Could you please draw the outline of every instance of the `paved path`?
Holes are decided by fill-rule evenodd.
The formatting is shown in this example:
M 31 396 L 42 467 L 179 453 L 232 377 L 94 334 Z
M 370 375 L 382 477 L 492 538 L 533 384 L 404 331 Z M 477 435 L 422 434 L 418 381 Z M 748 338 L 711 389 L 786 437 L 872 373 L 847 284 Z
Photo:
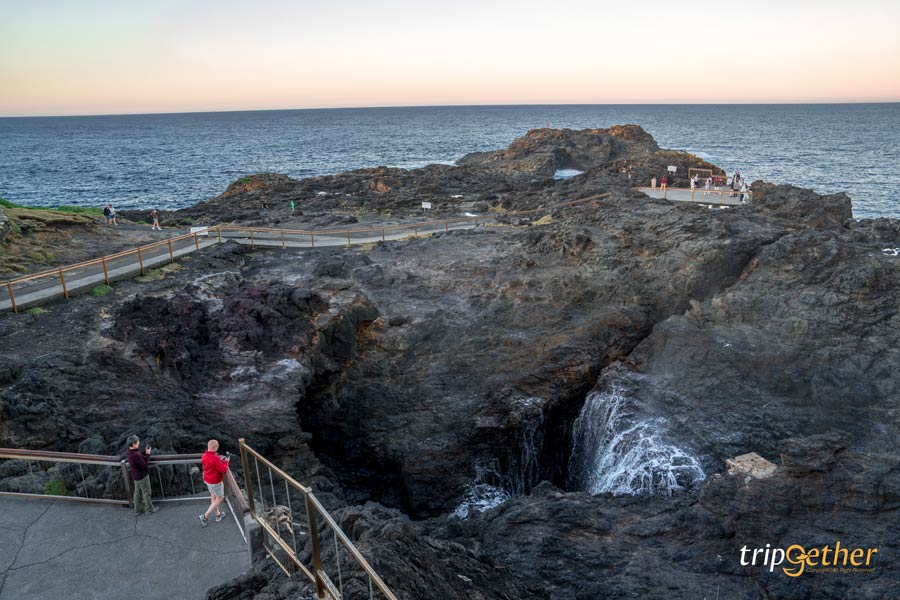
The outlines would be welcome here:
M 134 517 L 130 508 L 48 500 L 0 497 L 0 600 L 42 600 L 50 598 L 74 600 L 139 600 L 202 599 L 209 588 L 229 580 L 249 568 L 249 555 L 237 526 L 228 512 L 226 521 L 203 528 L 196 517 L 208 502 L 181 502 L 161 503 L 161 510 L 153 515 Z
M 708 204 L 722 206 L 738 206 L 742 205 L 738 197 L 730 197 L 731 190 L 727 190 L 722 193 L 712 191 L 705 195 L 703 188 L 695 190 L 692 201 L 690 189 L 677 189 L 669 188 L 665 194 L 665 199 L 673 201 L 700 204 Z M 662 199 L 664 196 L 663 191 L 659 188 L 639 188 L 641 192 L 649 196 Z
M 301 249 L 348 246 L 347 234 L 336 233 L 317 234 L 312 238 L 308 235 L 293 234 L 276 232 L 255 232 L 252 239 L 248 233 L 237 231 L 224 231 L 222 242 L 232 240 L 238 243 L 257 246 Z M 22 309 L 38 305 L 63 296 L 62 283 L 57 274 L 12 285 L 17 309 Z M 416 234 L 420 235 L 450 230 L 472 229 L 476 226 L 469 221 L 450 225 L 446 228 L 442 225 L 386 230 L 384 234 L 370 232 L 350 233 L 349 243 L 355 245 L 402 240 Z M 64 278 L 69 295 L 87 291 L 105 282 L 102 265 L 94 264 L 64 272 Z M 140 265 L 136 253 L 107 260 L 107 274 L 110 281 L 125 279 L 140 274 Z M 171 259 L 167 245 L 161 245 L 143 252 L 142 259 L 145 271 L 169 263 Z M 177 257 L 198 251 L 192 238 L 173 243 L 172 256 Z M 200 250 L 219 243 L 215 232 L 198 237 Z M 12 303 L 7 290 L 0 288 L 0 311 L 12 310 Z

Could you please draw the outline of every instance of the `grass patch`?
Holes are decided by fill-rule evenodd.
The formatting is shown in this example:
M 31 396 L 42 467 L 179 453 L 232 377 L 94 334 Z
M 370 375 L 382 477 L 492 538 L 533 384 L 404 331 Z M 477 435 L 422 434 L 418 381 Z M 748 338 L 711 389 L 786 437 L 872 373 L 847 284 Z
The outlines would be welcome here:
M 166 275 L 176 272 L 183 268 L 182 266 L 176 263 L 170 263 L 161 267 L 153 269 L 145 270 L 144 274 L 135 278 L 135 281 L 142 283 L 146 283 L 159 280 L 164 279 Z
M 531 224 L 534 226 L 546 225 L 553 222 L 553 219 L 551 215 L 545 215 Z
M 165 276 L 165 272 L 161 269 L 152 269 L 148 270 L 145 270 L 144 274 L 139 276 L 135 278 L 135 281 L 142 283 L 146 283 L 163 279 Z
M 48 312 L 47 310 L 40 307 L 33 307 L 26 310 L 25 312 L 30 315 L 35 316 L 39 316 L 44 314 Z
M 114 289 L 110 286 L 105 284 L 101 284 L 91 289 L 90 294 L 95 297 L 101 297 L 106 295 L 112 292 Z
M 103 216 L 103 209 L 99 207 L 76 206 L 68 205 L 60 205 L 55 207 L 49 206 L 36 206 L 20 205 L 0 197 L 0 207 L 11 209 L 20 209 L 42 211 L 53 211 L 74 214 L 92 216 Z
M 500 214 L 504 214 L 508 212 L 508 210 L 501 205 L 496 205 L 498 206 L 493 206 L 488 209 L 488 212 Z
M 62 480 L 55 480 L 45 483 L 44 488 L 44 493 L 48 495 L 63 496 L 67 494 L 67 490 L 65 484 Z

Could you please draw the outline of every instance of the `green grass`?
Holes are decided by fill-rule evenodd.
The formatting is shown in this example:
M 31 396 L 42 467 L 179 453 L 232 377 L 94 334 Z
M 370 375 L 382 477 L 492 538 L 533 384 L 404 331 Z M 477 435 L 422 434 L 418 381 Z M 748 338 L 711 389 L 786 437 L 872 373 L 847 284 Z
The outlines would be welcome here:
M 113 288 L 105 284 L 101 284 L 91 289 L 90 294 L 95 297 L 101 297 L 106 295 L 112 292 Z
M 44 493 L 48 495 L 62 496 L 66 495 L 67 491 L 65 484 L 62 480 L 55 480 L 45 483 L 44 488 Z
M 49 210 L 73 214 L 96 216 L 102 216 L 104 210 L 99 207 L 73 206 L 69 205 L 62 205 L 54 207 L 46 206 L 27 206 L 17 204 L 5 199 L 0 198 L 0 207 L 12 209 L 45 210 Z
M 40 307 L 34 307 L 27 309 L 25 312 L 30 315 L 35 316 L 39 316 L 44 314 L 49 311 Z
M 159 280 L 164 278 L 165 274 L 162 269 L 151 269 L 149 270 L 145 270 L 144 274 L 135 278 L 135 281 L 142 283 L 146 283 Z

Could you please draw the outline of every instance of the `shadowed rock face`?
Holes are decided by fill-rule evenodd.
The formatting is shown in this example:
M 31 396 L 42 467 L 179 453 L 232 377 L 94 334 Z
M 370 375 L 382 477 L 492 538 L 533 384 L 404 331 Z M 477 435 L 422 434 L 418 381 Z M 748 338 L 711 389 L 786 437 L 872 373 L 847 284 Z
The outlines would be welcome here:
M 116 284 L 116 295 L 58 303 L 40 317 L 24 315 L 0 320 L 0 444 L 71 450 L 88 441 L 93 452 L 119 451 L 126 434 L 136 431 L 162 450 L 195 451 L 209 436 L 231 441 L 240 435 L 317 490 L 331 507 L 345 507 L 340 518 L 404 598 L 672 597 L 757 597 L 840 597 L 841 580 L 789 582 L 739 566 L 735 549 L 746 543 L 816 544 L 829 531 L 847 531 L 857 545 L 896 540 L 897 403 L 900 262 L 882 248 L 896 247 L 900 229 L 896 220 L 852 222 L 849 199 L 756 182 L 757 201 L 729 211 L 674 204 L 633 193 L 615 152 L 649 156 L 632 175 L 643 179 L 672 159 L 634 129 L 612 135 L 610 160 L 571 180 L 528 183 L 527 165 L 502 174 L 486 163 L 513 165 L 529 156 L 518 144 L 484 164 L 405 171 L 373 170 L 297 182 L 276 178 L 240 183 L 196 213 L 232 206 L 239 217 L 263 196 L 333 186 L 310 202 L 407 207 L 427 185 L 443 194 L 497 184 L 498 205 L 521 208 L 610 191 L 607 200 L 527 218 L 505 218 L 495 226 L 360 249 L 264 250 L 228 245 L 198 255 L 167 280 Z M 655 444 L 696 461 L 706 479 L 680 480 L 672 497 L 586 495 L 570 461 L 586 397 L 601 403 L 618 389 L 619 420 L 653 436 Z M 494 510 L 452 523 L 446 520 L 484 466 L 513 499 Z M 749 482 L 716 475 L 726 458 L 753 451 L 784 467 L 774 478 Z M 266 571 L 215 592 L 218 599 L 257 594 L 262 598 L 290 597 L 296 588 L 274 583 Z M 540 161 L 555 143 L 583 146 L 579 132 L 535 137 Z M 860 586 L 874 597 L 898 579 L 886 569 Z M 18 471 L 0 484 L 29 485 Z

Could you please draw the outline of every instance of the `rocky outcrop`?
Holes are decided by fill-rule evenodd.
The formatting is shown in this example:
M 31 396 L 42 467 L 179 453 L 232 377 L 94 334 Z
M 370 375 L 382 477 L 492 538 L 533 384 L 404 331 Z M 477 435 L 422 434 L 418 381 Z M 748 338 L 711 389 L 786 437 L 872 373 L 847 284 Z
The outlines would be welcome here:
M 458 160 L 458 164 L 465 166 L 477 166 L 495 171 L 551 178 L 558 169 L 572 169 L 585 171 L 597 166 L 625 159 L 638 160 L 650 158 L 659 148 L 651 136 L 637 125 L 624 125 L 605 129 L 570 130 L 542 129 L 531 130 L 524 136 L 514 141 L 506 150 L 469 154 Z

